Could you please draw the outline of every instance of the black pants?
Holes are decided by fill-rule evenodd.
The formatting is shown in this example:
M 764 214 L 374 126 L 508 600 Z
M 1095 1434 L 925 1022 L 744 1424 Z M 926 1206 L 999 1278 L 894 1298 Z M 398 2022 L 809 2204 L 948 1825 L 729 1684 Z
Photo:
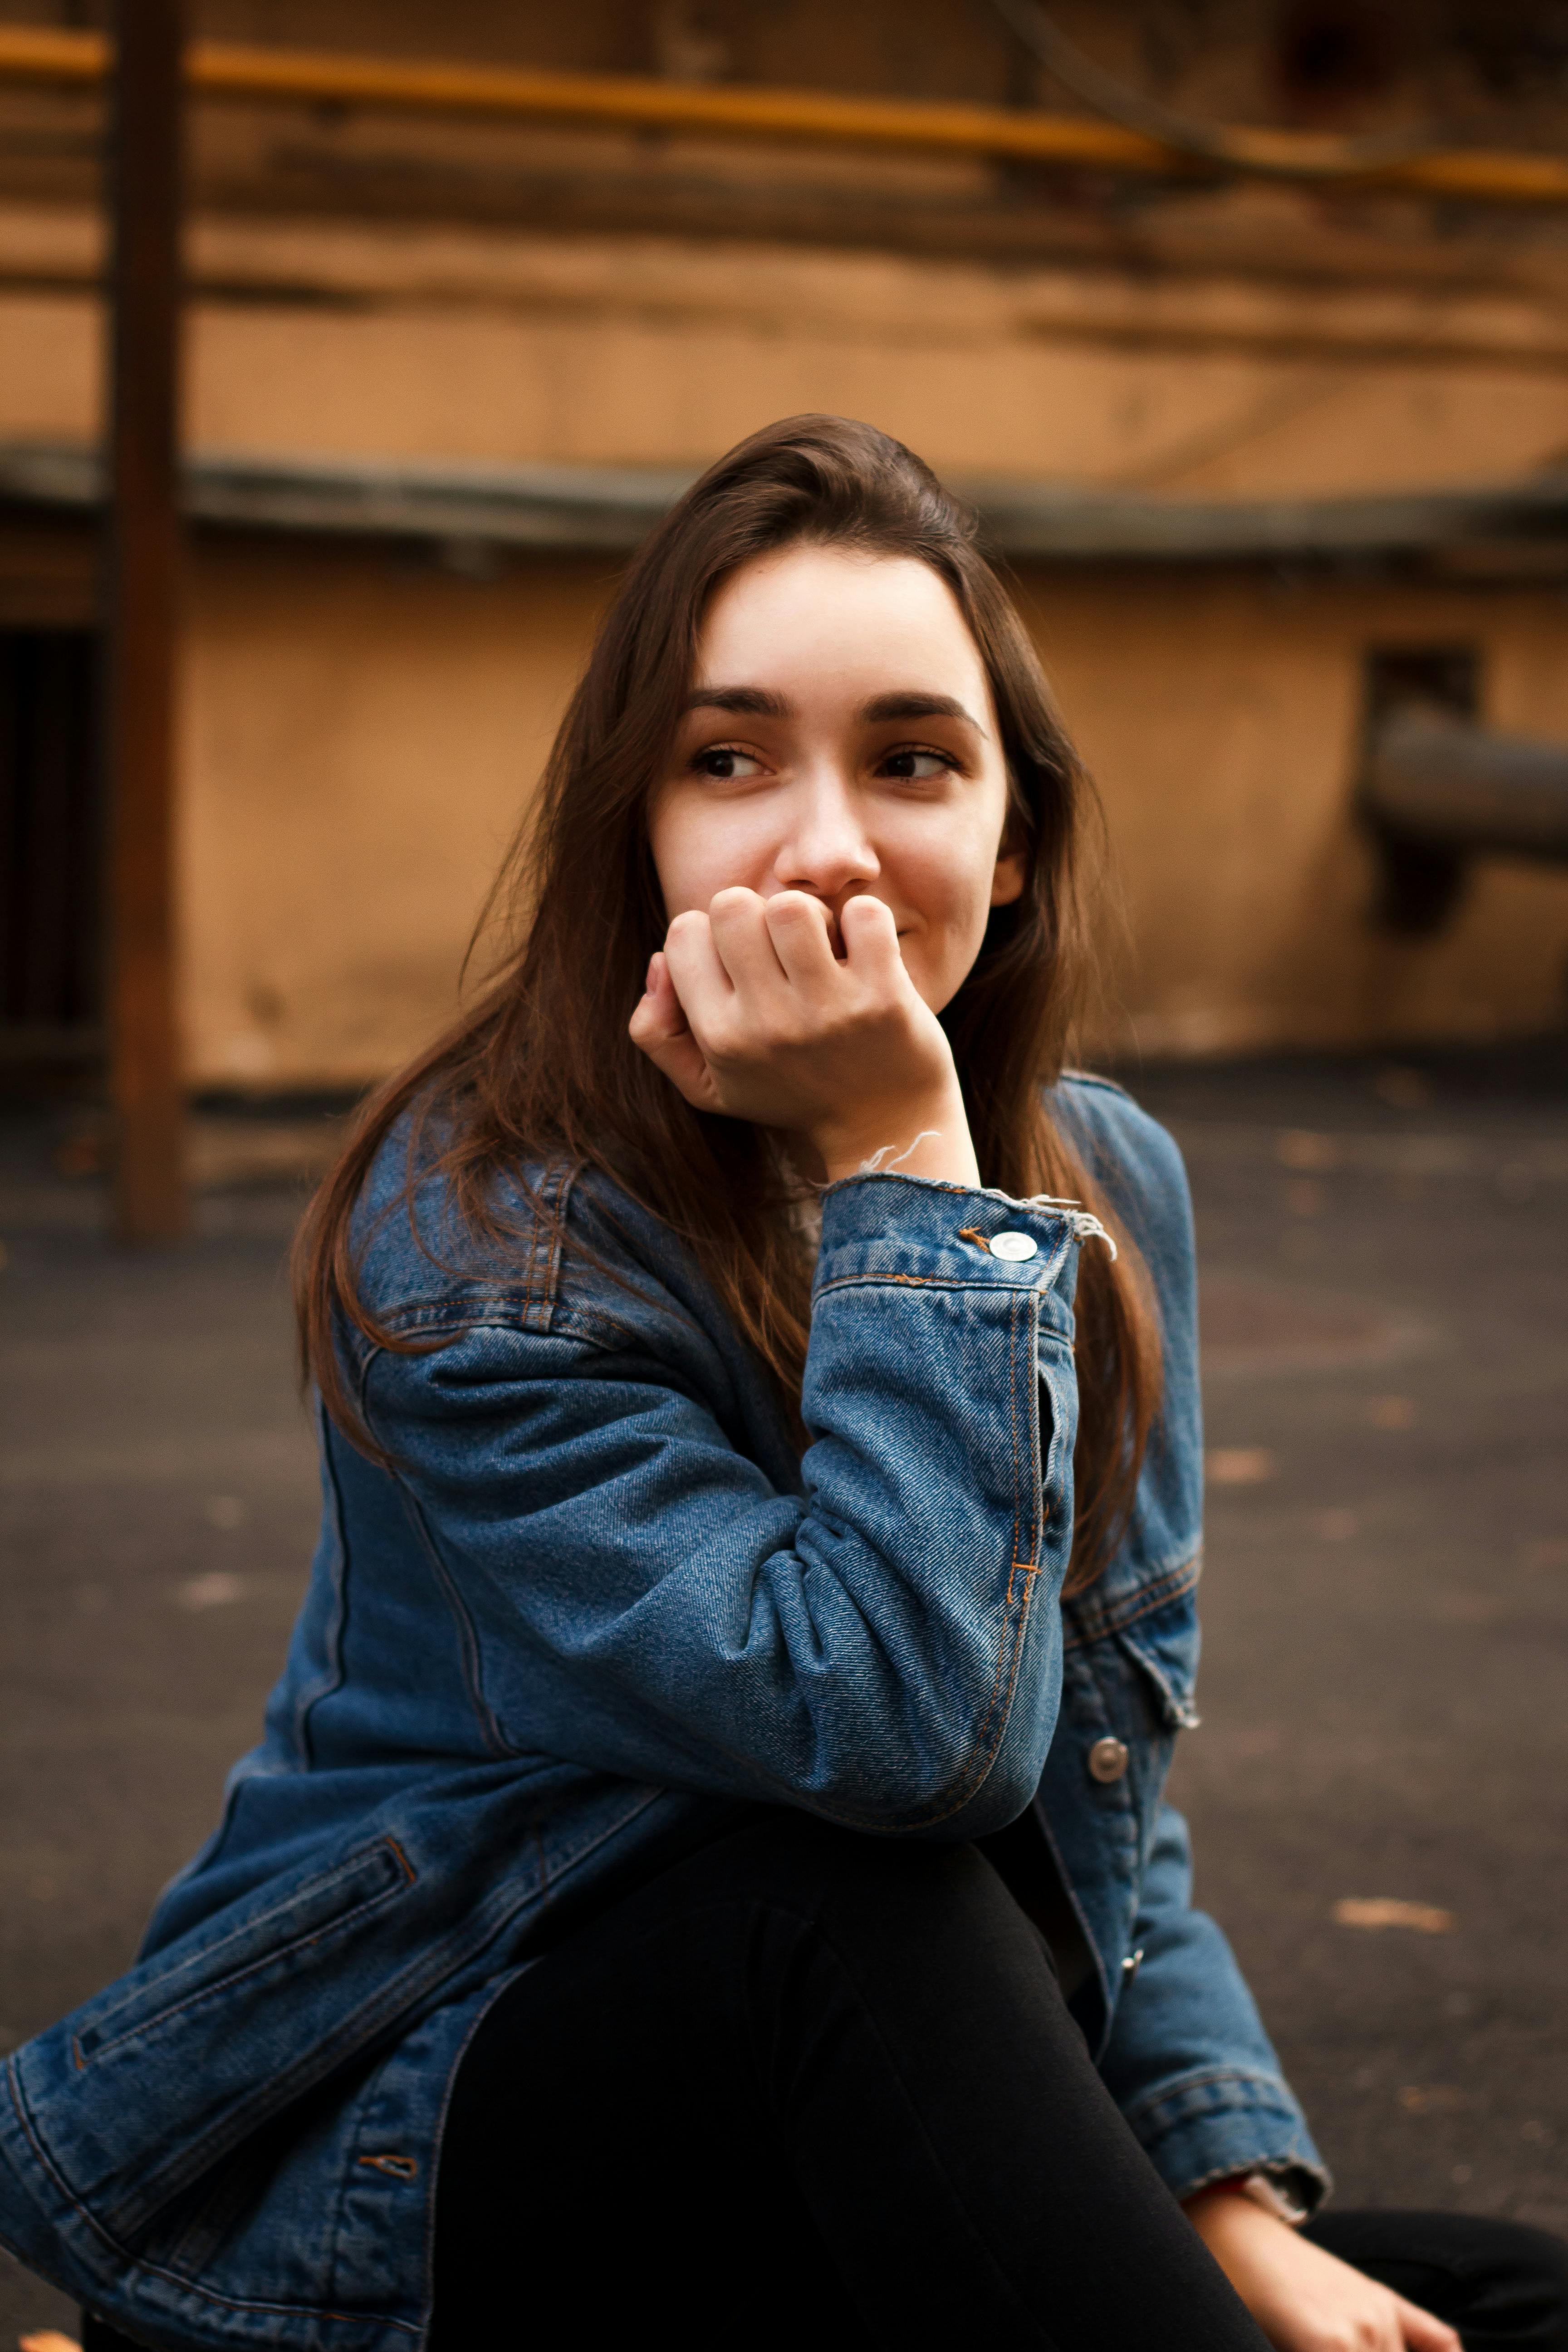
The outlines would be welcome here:
M 437 2189 L 434 2352 L 510 2352 L 527 2340 L 598 2348 L 669 2338 L 689 2352 L 864 2352 L 868 2347 L 1048 2347 L 1065 2352 L 1257 2352 L 1265 2341 L 1138 2147 L 1093 2070 L 1037 1931 L 979 1851 L 849 1836 L 793 1813 L 754 1811 L 729 1834 L 603 1907 L 507 1991 L 488 2015 L 458 2071 Z M 1537 2231 L 1458 2216 L 1349 2212 L 1310 2225 L 1315 2240 L 1459 2327 L 1468 2352 L 1568 2352 L 1568 2247 Z M 124 2338 L 89 2319 L 84 2352 L 125 2352 Z
M 607 1906 L 510 1989 L 481 2025 L 456 2083 L 438 2189 L 435 2352 L 499 2352 L 526 2333 L 534 2269 L 569 2294 L 574 2342 L 594 2347 L 668 2335 L 687 2347 L 1015 2346 L 1078 2352 L 1256 2352 L 1265 2341 L 1121 2121 L 1063 2003 L 1043 1940 L 977 1850 L 855 1837 L 788 1812 L 755 1812 L 732 1832 Z M 1463 2216 L 1350 2212 L 1310 2226 L 1316 2241 L 1458 2326 L 1467 2347 L 1568 2347 L 1568 2247 L 1543 2233 Z

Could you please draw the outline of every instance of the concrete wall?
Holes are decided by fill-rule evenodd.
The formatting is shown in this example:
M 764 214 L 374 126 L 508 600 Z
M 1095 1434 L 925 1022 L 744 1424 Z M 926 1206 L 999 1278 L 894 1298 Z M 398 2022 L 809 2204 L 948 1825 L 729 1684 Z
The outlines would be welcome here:
M 765 419 L 812 406 L 873 417 L 945 469 L 1134 486 L 1191 496 L 1308 494 L 1507 478 L 1559 459 L 1568 448 L 1568 265 L 1488 279 L 1484 256 L 1461 257 L 1441 280 L 1409 261 L 1377 282 L 1271 282 L 1258 268 L 1270 225 L 1266 196 L 1241 207 L 1256 243 L 1246 255 L 1144 275 L 1122 266 L 965 260 L 648 237 L 555 237 L 455 226 L 198 219 L 192 232 L 186 430 L 200 447 L 433 458 L 701 464 Z M 88 210 L 0 204 L 0 437 L 90 437 L 101 416 L 100 231 Z
M 1559 601 L 1530 592 L 1454 593 L 1321 586 L 1273 591 L 1246 574 L 1204 580 L 1032 573 L 1022 583 L 1026 609 L 1067 717 L 1101 786 L 1127 927 L 1107 924 L 1116 1008 L 1100 1051 L 1195 1052 L 1492 1033 L 1548 1023 L 1560 1014 L 1568 948 L 1568 876 L 1488 862 L 1449 929 L 1432 942 L 1392 942 L 1368 925 L 1372 863 L 1351 814 L 1363 656 L 1368 647 L 1472 642 L 1483 654 L 1488 716 L 1497 723 L 1568 737 L 1568 688 Z M 455 578 L 421 561 L 212 541 L 196 564 L 186 688 L 184 826 L 185 991 L 192 1076 L 200 1083 L 266 1087 L 352 1083 L 383 1071 L 424 1041 L 456 1008 L 458 964 L 483 894 L 541 765 L 610 580 L 604 565 L 525 561 L 489 583 Z
M 186 673 L 181 864 L 188 1063 L 196 1082 L 265 1087 L 353 1083 L 382 1072 L 423 1043 L 455 1010 L 459 965 L 480 903 L 542 766 L 606 585 L 605 566 L 557 562 L 524 563 L 498 582 L 475 584 L 412 561 L 214 542 L 196 560 Z
M 398 119 L 360 110 L 204 108 L 194 110 L 187 430 L 196 446 L 284 453 L 700 465 L 766 418 L 813 406 L 873 417 L 948 471 L 1251 498 L 1508 479 L 1568 454 L 1568 224 L 1240 184 L 1175 191 L 1037 174 L 989 162 Z M 483 583 L 383 553 L 209 540 L 196 556 L 187 663 L 183 861 L 191 1068 L 199 1081 L 280 1086 L 358 1079 L 387 1066 L 447 1016 L 468 928 L 580 660 L 605 580 L 594 564 L 520 561 Z M 1363 656 L 1373 646 L 1474 642 L 1484 655 L 1489 719 L 1568 738 L 1562 589 L 1424 590 L 1040 572 L 1026 584 L 1049 667 L 1104 791 L 1132 936 L 1120 990 L 1139 1039 L 1156 1051 L 1479 1033 L 1560 1018 L 1568 938 L 1568 878 L 1489 865 L 1439 939 L 1395 945 L 1370 929 L 1368 854 L 1349 816 Z M 921 95 L 1062 105 L 969 0 L 868 0 L 849 26 L 822 0 L 762 12 L 723 0 L 704 10 L 422 0 L 205 0 L 200 27 L 219 35 L 687 76 L 721 73 Z M 91 439 L 101 427 L 101 252 L 91 100 L 5 91 L 0 107 L 0 438 Z M 1067 16 L 1104 62 L 1198 110 L 1245 121 L 1286 105 L 1272 5 L 1100 6 L 1075 0 Z M 1344 124 L 1410 123 L 1458 106 L 1475 139 L 1560 145 L 1563 92 L 1478 67 L 1476 42 L 1439 54 L 1413 20 L 1400 70 Z M 86 593 L 43 543 L 0 533 L 0 617 L 47 619 Z M 55 0 L 0 0 L 0 16 L 53 20 Z
M 1035 578 L 1026 586 L 1035 633 L 1069 722 L 1101 787 L 1130 934 L 1120 998 L 1132 1042 L 1149 1053 L 1201 1053 L 1286 1045 L 1343 1045 L 1414 1037 L 1479 1037 L 1560 1020 L 1568 976 L 1568 873 L 1484 860 L 1450 926 L 1430 941 L 1393 940 L 1367 920 L 1375 882 L 1371 849 L 1352 813 L 1364 656 L 1371 649 L 1473 645 L 1481 655 L 1485 716 L 1493 724 L 1568 740 L 1568 669 L 1562 659 L 1562 601 L 1528 591 L 1467 593 L 1323 584 L 1290 587 L 1240 574 L 1209 579 L 1105 578 L 1092 585 Z

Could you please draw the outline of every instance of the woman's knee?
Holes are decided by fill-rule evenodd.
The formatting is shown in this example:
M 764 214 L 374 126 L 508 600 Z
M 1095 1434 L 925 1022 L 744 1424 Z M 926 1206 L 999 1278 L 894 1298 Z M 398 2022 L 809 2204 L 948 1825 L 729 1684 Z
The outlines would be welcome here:
M 893 1966 L 918 1954 L 922 1975 L 935 1986 L 1011 1976 L 1028 1987 L 1056 1990 L 1047 1948 L 989 1861 L 971 1843 L 870 1836 L 782 1808 L 757 1815 L 736 1834 L 729 1855 L 713 1855 L 710 1866 L 729 1880 L 730 1887 L 820 1931 L 846 1961 L 860 1957 L 868 1968 Z

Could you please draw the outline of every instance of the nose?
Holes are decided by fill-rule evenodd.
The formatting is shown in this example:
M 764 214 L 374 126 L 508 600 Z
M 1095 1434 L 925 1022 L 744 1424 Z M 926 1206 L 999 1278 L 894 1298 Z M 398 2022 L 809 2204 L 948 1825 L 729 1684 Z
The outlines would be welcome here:
M 821 771 L 800 778 L 788 797 L 788 822 L 774 861 L 774 877 L 780 887 L 804 890 L 827 902 L 836 915 L 843 902 L 878 878 L 881 864 L 867 831 L 858 797 L 847 779 L 835 771 Z

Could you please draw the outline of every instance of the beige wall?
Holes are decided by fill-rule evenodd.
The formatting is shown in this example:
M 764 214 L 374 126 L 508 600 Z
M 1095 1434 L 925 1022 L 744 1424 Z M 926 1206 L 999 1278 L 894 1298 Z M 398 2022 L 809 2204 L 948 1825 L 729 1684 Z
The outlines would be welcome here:
M 1077 586 L 1058 576 L 1028 583 L 1030 617 L 1068 719 L 1102 789 L 1132 946 L 1121 993 L 1132 1040 L 1145 1052 L 1202 1053 L 1283 1045 L 1347 1045 L 1418 1037 L 1480 1037 L 1561 1020 L 1568 972 L 1568 873 L 1483 860 L 1453 922 L 1433 940 L 1393 940 L 1368 921 L 1374 880 L 1372 854 L 1352 814 L 1363 657 L 1370 648 L 1474 644 L 1482 657 L 1486 717 L 1493 723 L 1568 740 L 1568 667 L 1563 663 L 1561 600 L 1527 592 L 1471 595 L 1343 586 L 1276 587 L 1257 576 L 1110 579 Z
M 382 1071 L 419 1045 L 451 1013 L 467 935 L 580 664 L 608 575 L 597 563 L 528 561 L 489 583 L 456 579 L 424 562 L 344 552 L 309 558 L 256 542 L 207 545 L 197 567 L 186 684 L 185 992 L 192 1075 L 199 1083 L 268 1087 L 352 1083 Z M 1489 714 L 1500 723 L 1568 737 L 1568 687 L 1557 599 L 1527 593 L 1399 593 L 1332 586 L 1271 592 L 1251 577 L 1171 580 L 1035 574 L 1025 583 L 1028 610 L 1068 719 L 1100 782 L 1134 947 L 1120 975 L 1123 1021 L 1101 1049 L 1192 1052 L 1497 1033 L 1560 1018 L 1568 948 L 1568 875 L 1486 864 L 1452 927 L 1434 942 L 1391 943 L 1367 924 L 1371 864 L 1350 815 L 1362 658 L 1369 645 L 1476 642 L 1485 657 Z
M 289 121 L 223 117 L 255 203 L 208 204 L 191 224 L 188 437 L 205 447 L 420 459 L 699 464 L 768 417 L 816 406 L 873 417 L 948 471 L 1104 483 L 1206 497 L 1311 494 L 1515 478 L 1568 453 L 1568 230 L 1547 221 L 1508 231 L 1249 187 L 1179 195 L 1129 214 L 1005 190 L 988 163 L 790 155 L 496 131 L 396 129 L 393 164 L 416 199 L 420 163 L 555 171 L 739 191 L 748 184 L 931 210 L 931 220 L 1024 221 L 1034 245 L 1005 257 L 734 237 L 718 216 L 713 235 L 551 234 L 495 221 L 303 214 L 295 169 L 311 141 L 336 172 L 300 184 L 347 190 L 395 136 L 376 117 Z M 447 1016 L 468 929 L 580 660 L 605 575 L 597 565 L 521 561 L 484 584 L 385 553 L 209 540 L 196 560 L 186 675 L 183 877 L 190 1067 L 199 1082 L 270 1086 L 353 1082 L 387 1066 Z M 1568 739 L 1561 593 L 1271 586 L 1260 576 L 1037 575 L 1027 585 L 1049 667 L 1104 791 L 1135 944 L 1122 993 L 1137 1041 L 1157 1052 L 1485 1033 L 1562 1017 L 1568 876 L 1487 865 L 1449 930 L 1427 944 L 1380 940 L 1365 919 L 1372 877 L 1350 814 L 1362 657 L 1370 645 L 1473 640 L 1485 653 L 1490 719 Z M 47 200 L 10 178 L 0 194 L 0 438 L 89 439 L 101 418 L 100 222 L 81 194 Z M 0 581 L 6 613 L 48 602 L 41 559 Z M 403 31 L 431 20 L 410 0 Z
M 205 547 L 195 565 L 184 686 L 182 898 L 188 1063 L 195 1082 L 264 1087 L 353 1083 L 385 1070 L 433 1033 L 455 1009 L 458 966 L 481 899 L 539 771 L 584 648 L 606 577 L 603 564 L 526 563 L 498 583 L 470 583 L 415 561 L 219 543 Z
M 666 464 L 703 463 L 762 421 L 812 406 L 873 417 L 944 469 L 1129 485 L 1194 495 L 1306 494 L 1514 477 L 1568 450 L 1568 335 L 1557 275 L 1302 285 L 1216 266 L 1146 278 L 1134 272 L 626 237 L 556 237 L 420 225 L 284 224 L 209 217 L 193 228 L 186 429 L 201 447 L 440 458 Z M 100 413 L 100 231 L 87 211 L 0 204 L 0 437 L 88 437 Z

